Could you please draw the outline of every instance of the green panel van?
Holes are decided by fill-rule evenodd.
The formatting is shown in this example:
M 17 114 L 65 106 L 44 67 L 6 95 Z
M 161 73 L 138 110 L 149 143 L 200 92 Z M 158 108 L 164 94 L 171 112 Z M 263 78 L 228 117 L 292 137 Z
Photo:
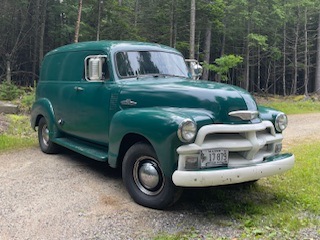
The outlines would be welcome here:
M 42 64 L 35 102 L 32 107 L 31 126 L 38 131 L 39 144 L 42 151 L 49 154 L 58 152 L 61 145 L 95 160 L 107 162 L 113 168 L 121 167 L 124 184 L 134 201 L 145 206 L 162 210 L 176 202 L 184 187 L 205 187 L 255 181 L 261 178 L 282 173 L 292 168 L 294 164 L 294 155 L 282 152 L 282 131 L 287 127 L 287 116 L 283 113 L 273 109 L 258 106 L 253 98 L 249 93 L 238 87 L 220 83 L 198 80 L 200 69 L 199 65 L 194 63 L 188 68 L 185 59 L 177 50 L 162 45 L 149 43 L 116 41 L 99 41 L 72 44 L 55 49 L 46 55 Z

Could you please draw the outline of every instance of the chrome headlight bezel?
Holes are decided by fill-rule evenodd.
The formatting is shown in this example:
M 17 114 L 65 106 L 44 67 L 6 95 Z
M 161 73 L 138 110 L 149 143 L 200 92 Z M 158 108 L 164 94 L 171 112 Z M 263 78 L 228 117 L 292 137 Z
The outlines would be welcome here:
M 280 113 L 276 116 L 275 121 L 275 127 L 278 132 L 281 132 L 285 130 L 288 124 L 288 120 L 287 115 L 283 113 Z
M 193 120 L 189 119 L 184 119 L 179 125 L 177 133 L 178 136 L 181 141 L 187 143 L 187 142 L 191 142 L 195 137 L 197 132 L 197 126 L 195 122 Z

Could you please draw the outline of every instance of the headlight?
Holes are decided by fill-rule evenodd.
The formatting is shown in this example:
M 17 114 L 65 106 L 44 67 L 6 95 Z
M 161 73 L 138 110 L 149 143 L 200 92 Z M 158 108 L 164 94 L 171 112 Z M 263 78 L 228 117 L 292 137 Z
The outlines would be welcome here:
M 279 113 L 276 117 L 275 122 L 275 127 L 278 132 L 282 132 L 286 128 L 288 124 L 288 120 L 287 116 L 283 113 Z
M 197 127 L 195 122 L 190 119 L 184 119 L 180 124 L 178 130 L 178 135 L 179 139 L 183 142 L 189 142 L 193 140 L 195 136 L 197 131 Z

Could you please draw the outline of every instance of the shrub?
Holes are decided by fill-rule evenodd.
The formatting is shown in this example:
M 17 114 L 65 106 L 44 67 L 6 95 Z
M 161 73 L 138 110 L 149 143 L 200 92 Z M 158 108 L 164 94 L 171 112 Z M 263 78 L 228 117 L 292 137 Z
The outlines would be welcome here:
M 24 93 L 21 99 L 19 106 L 20 111 L 21 111 L 25 113 L 30 113 L 32 105 L 35 100 L 35 90 L 34 88 L 30 88 L 30 91 Z
M 22 90 L 20 90 L 17 86 L 10 82 L 6 81 L 1 84 L 0 85 L 0 100 L 6 100 L 11 101 L 17 98 L 22 94 Z

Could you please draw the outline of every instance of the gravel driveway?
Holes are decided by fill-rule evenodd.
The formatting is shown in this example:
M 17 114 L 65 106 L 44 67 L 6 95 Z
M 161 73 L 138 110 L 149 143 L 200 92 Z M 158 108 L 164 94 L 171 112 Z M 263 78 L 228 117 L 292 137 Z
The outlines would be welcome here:
M 138 239 L 148 239 L 157 234 L 164 232 L 172 233 L 188 229 L 195 229 L 200 236 L 210 234 L 214 239 L 220 237 L 235 238 L 241 234 L 234 220 L 224 215 L 219 203 L 211 202 L 209 198 L 201 197 L 206 195 L 206 190 L 187 190 L 177 204 L 167 211 L 159 211 L 146 208 L 138 205 L 133 202 L 123 186 L 120 172 L 109 168 L 105 164 L 93 161 L 74 153 L 66 151 L 58 155 L 49 155 L 43 154 L 38 147 L 14 152 L 8 152 L 0 155 L 0 239 Z M 284 148 L 298 139 L 312 140 L 319 139 L 320 123 L 320 114 L 308 114 L 306 115 L 293 115 L 289 116 L 290 125 L 285 134 Z M 314 232 L 312 236 L 316 239 L 320 239 L 319 233 Z

